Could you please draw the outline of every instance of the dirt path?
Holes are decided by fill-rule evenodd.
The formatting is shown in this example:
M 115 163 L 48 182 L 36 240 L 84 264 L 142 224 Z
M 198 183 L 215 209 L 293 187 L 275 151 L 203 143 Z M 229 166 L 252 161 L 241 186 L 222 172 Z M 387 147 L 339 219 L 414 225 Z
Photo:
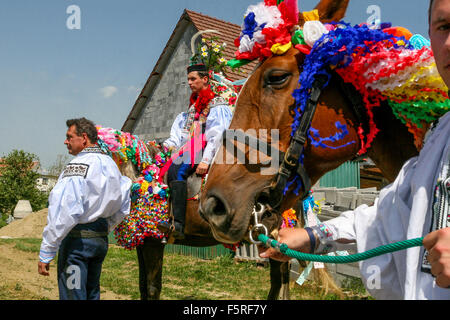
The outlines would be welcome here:
M 56 262 L 51 263 L 49 278 L 38 274 L 37 269 L 38 255 L 34 252 L 28 252 L 14 248 L 14 243 L 0 243 L 0 299 L 24 299 L 28 300 L 41 299 L 46 299 L 55 300 L 59 299 L 56 272 Z M 41 239 L 43 230 L 47 222 L 48 209 L 44 209 L 40 211 L 35 212 L 0 229 L 0 238 L 30 238 Z M 101 288 L 101 300 L 129 300 L 131 297 L 118 295 Z
M 46 277 L 39 275 L 37 271 L 37 263 L 38 259 L 36 253 L 28 252 L 16 249 L 12 243 L 0 243 L 0 288 L 2 292 L 0 298 L 13 300 L 17 299 L 24 300 L 40 300 L 45 299 L 54 300 L 58 300 L 58 291 L 56 275 L 56 263 L 52 261 L 50 269 L 50 276 Z M 119 295 L 101 288 L 101 300 L 130 300 L 130 297 Z

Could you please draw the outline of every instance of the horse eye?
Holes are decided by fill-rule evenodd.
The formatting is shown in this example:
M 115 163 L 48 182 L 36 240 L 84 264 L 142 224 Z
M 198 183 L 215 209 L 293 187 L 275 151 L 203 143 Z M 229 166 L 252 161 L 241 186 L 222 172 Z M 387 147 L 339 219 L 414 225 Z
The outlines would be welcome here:
M 278 71 L 271 71 L 266 74 L 265 79 L 265 86 L 270 86 L 275 89 L 280 89 L 284 87 L 285 86 L 292 75 L 291 73 L 284 71 L 280 71 L 276 70 Z

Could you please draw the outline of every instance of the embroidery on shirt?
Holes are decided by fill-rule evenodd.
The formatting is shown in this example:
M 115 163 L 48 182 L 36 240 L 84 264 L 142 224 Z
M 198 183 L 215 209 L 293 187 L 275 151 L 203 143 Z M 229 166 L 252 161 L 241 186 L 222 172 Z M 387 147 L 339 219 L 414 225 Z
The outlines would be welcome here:
M 86 178 L 87 172 L 88 174 L 89 165 L 85 164 L 73 163 L 69 163 L 65 168 L 63 173 L 62 178 L 68 177 L 79 176 Z
M 99 153 L 104 154 L 104 153 L 101 149 L 100 147 L 96 146 L 92 147 L 87 147 L 82 150 L 81 153 Z
M 225 99 L 219 96 L 217 97 L 215 97 L 210 103 L 210 109 L 217 106 L 222 105 L 227 105 L 227 103 Z
M 437 183 L 435 187 L 433 203 L 432 208 L 432 222 L 430 232 L 431 232 L 448 227 L 450 227 L 450 158 L 450 152 L 448 152 L 444 165 Z M 431 273 L 431 264 L 427 261 L 428 251 L 424 250 L 422 261 L 421 271 L 424 272 Z

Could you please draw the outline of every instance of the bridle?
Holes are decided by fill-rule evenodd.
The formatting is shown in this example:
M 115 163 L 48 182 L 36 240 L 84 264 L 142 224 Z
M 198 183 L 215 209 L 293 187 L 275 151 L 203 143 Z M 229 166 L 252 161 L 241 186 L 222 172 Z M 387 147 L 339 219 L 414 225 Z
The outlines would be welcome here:
M 239 142 L 247 146 L 257 146 L 259 151 L 270 157 L 274 156 L 278 156 L 280 166 L 278 171 L 268 188 L 268 196 L 267 203 L 257 203 L 253 209 L 253 213 L 254 224 L 250 234 L 250 238 L 253 243 L 260 243 L 252 238 L 252 233 L 258 229 L 263 229 L 267 236 L 267 229 L 261 222 L 264 214 L 276 212 L 279 215 L 281 215 L 280 209 L 288 181 L 294 174 L 298 175 L 305 191 L 301 199 L 303 202 L 309 195 L 309 190 L 311 190 L 311 180 L 300 160 L 303 154 L 310 126 L 317 108 L 319 98 L 325 86 L 329 80 L 329 76 L 325 74 L 319 74 L 315 77 L 306 106 L 300 120 L 300 123 L 296 130 L 293 134 L 286 152 L 273 148 L 270 144 L 251 135 L 247 134 L 241 130 L 225 130 L 222 141 L 227 150 L 231 146 L 235 149 L 227 151 L 239 152 L 233 142 Z M 340 88 L 351 106 L 351 108 L 360 125 L 366 128 L 368 124 L 365 107 L 360 95 L 351 84 L 344 83 L 341 77 L 337 76 Z M 230 139 L 233 143 L 227 143 Z

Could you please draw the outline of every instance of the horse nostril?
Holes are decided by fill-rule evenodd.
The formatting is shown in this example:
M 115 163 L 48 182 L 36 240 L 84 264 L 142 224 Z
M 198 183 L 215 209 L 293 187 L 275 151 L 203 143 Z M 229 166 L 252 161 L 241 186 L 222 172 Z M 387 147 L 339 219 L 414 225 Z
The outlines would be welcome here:
M 214 196 L 210 196 L 206 201 L 205 206 L 205 212 L 209 215 L 226 215 L 227 211 L 224 203 L 218 198 Z

